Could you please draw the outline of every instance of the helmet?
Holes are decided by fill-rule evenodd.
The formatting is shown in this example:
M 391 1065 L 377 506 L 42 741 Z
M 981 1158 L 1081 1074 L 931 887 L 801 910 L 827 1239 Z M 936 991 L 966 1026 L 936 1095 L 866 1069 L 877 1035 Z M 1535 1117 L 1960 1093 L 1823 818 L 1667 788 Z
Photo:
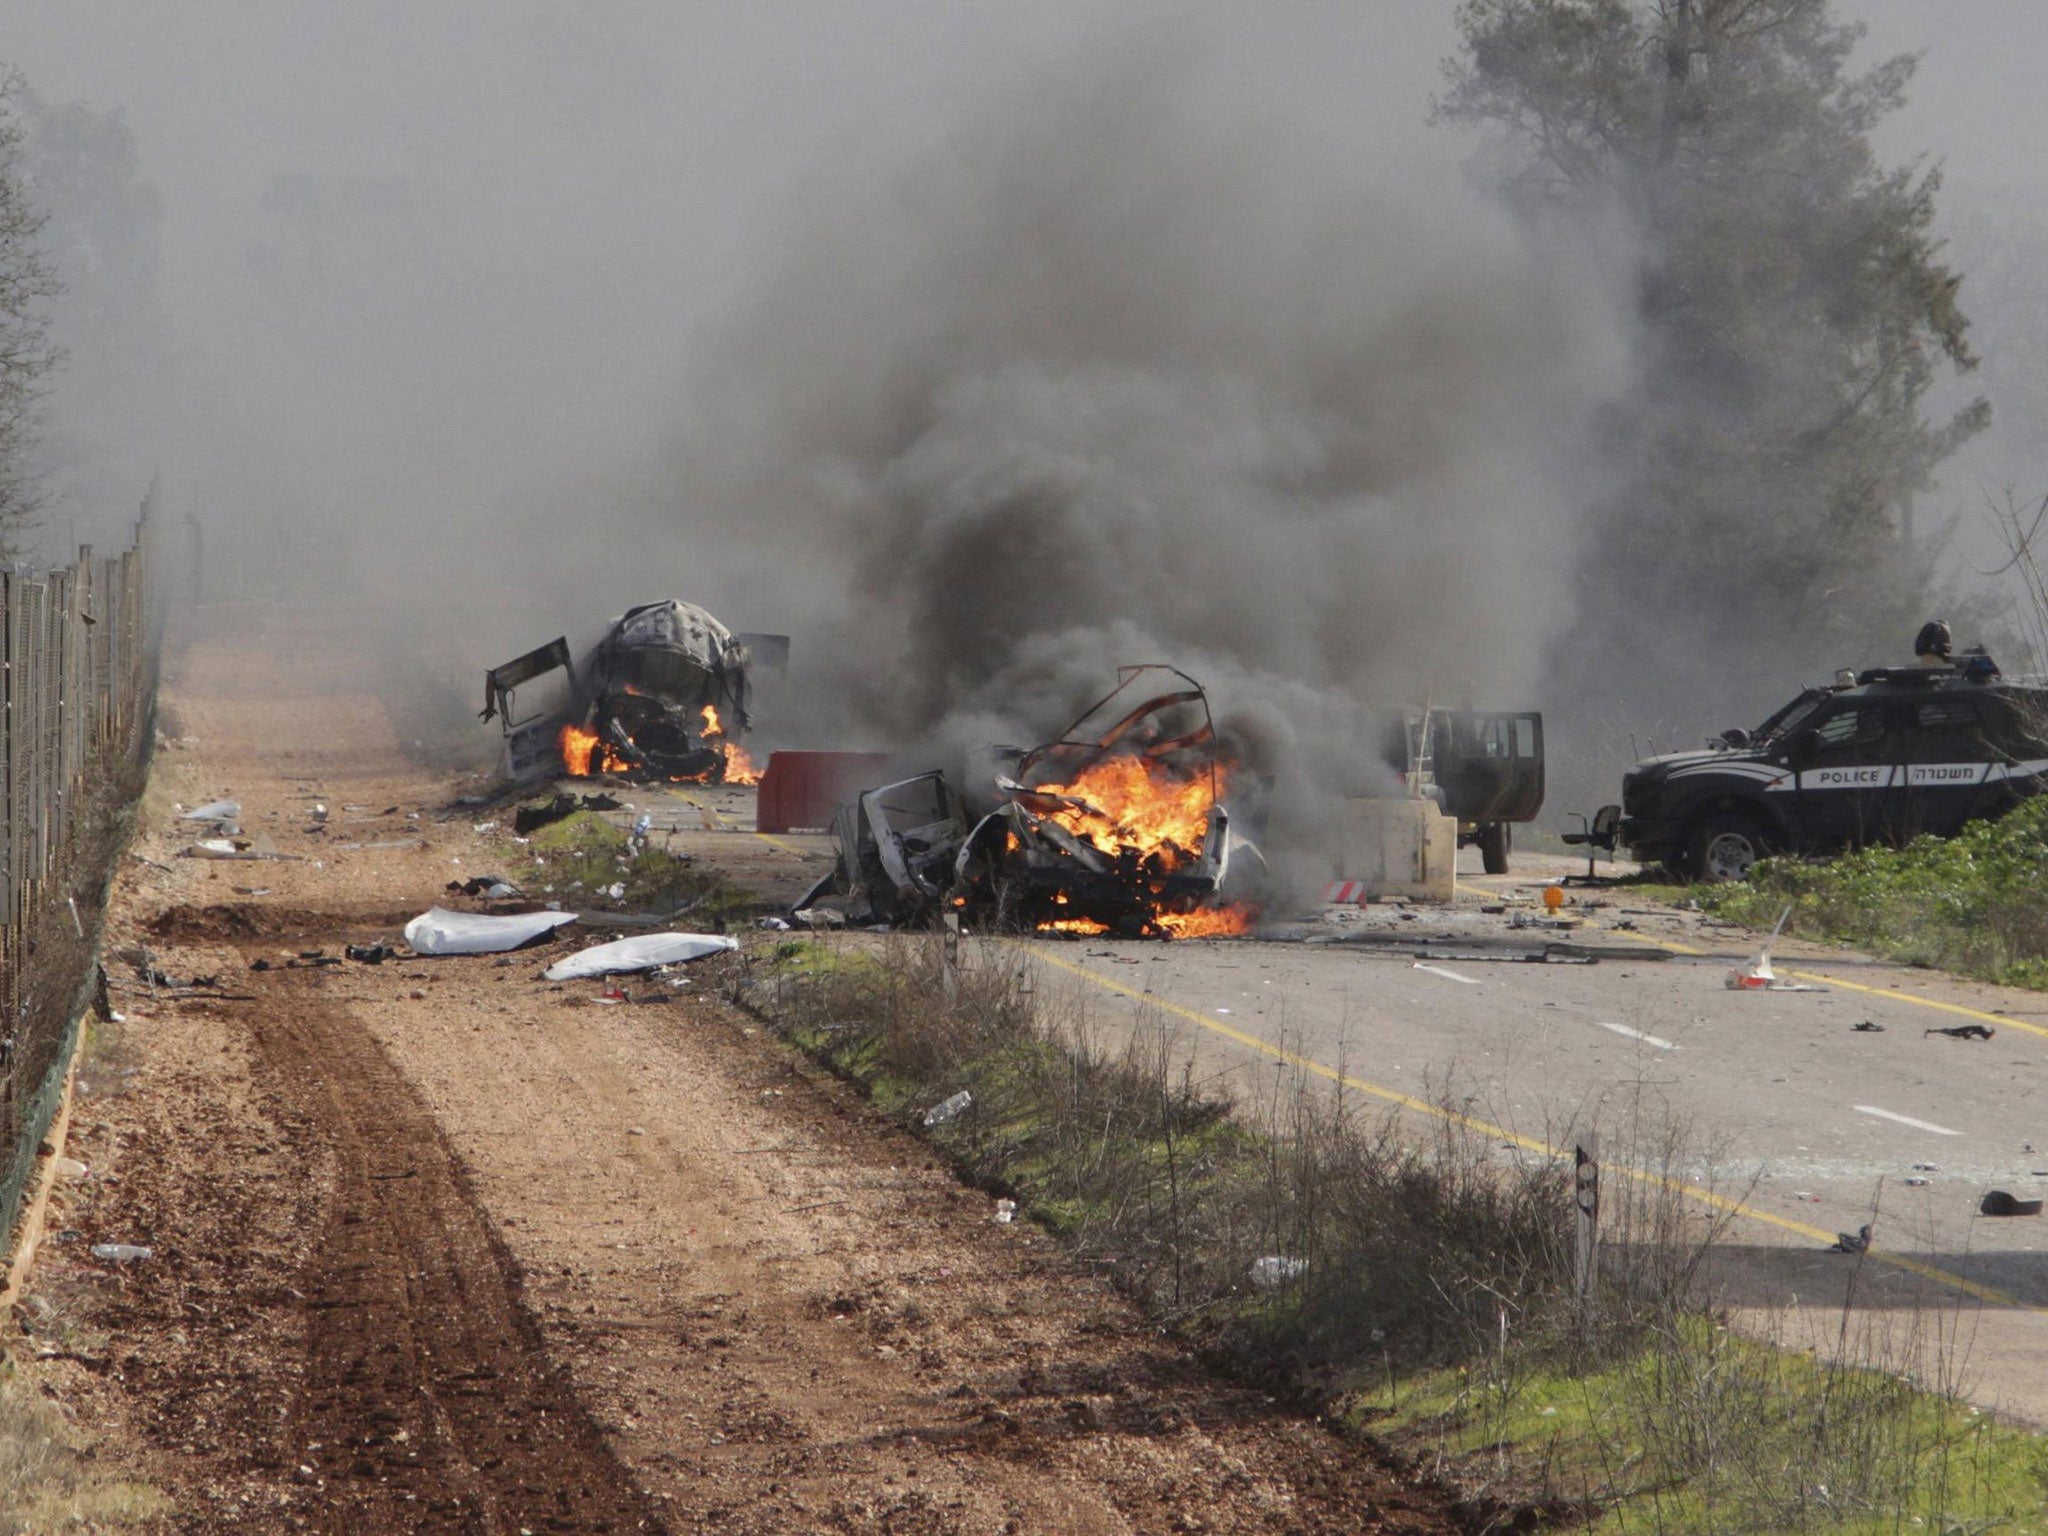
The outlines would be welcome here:
M 1924 624 L 1916 636 L 1913 653 L 1917 656 L 1935 656 L 1945 659 L 1951 655 L 1953 643 L 1952 634 L 1946 622 L 1938 619 Z

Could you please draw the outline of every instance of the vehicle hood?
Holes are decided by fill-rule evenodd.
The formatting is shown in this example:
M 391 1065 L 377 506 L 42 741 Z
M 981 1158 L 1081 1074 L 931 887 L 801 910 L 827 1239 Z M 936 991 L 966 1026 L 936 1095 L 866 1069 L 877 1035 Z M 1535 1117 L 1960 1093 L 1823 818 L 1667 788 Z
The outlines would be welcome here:
M 1776 764 L 1774 759 L 1765 753 L 1746 749 L 1697 749 L 1686 751 L 1662 754 L 1640 760 L 1630 768 L 1625 776 L 1627 780 L 1642 781 L 1662 779 L 1679 769 L 1703 766 L 1732 766 L 1740 764 Z

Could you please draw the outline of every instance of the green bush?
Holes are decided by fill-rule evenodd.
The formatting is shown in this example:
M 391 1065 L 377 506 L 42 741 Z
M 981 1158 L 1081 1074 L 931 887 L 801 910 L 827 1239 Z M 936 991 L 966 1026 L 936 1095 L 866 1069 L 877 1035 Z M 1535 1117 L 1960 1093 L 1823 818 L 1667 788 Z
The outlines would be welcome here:
M 1786 931 L 1864 946 L 1911 963 L 1949 969 L 2011 985 L 2048 989 L 2048 797 L 2039 797 L 1999 820 L 1975 823 L 1953 838 L 1923 836 L 1899 848 L 1872 847 L 1823 864 L 1784 858 L 1763 861 L 1745 884 L 1696 891 L 1701 907 L 1732 920 L 1767 928 L 1788 903 L 1793 909 Z

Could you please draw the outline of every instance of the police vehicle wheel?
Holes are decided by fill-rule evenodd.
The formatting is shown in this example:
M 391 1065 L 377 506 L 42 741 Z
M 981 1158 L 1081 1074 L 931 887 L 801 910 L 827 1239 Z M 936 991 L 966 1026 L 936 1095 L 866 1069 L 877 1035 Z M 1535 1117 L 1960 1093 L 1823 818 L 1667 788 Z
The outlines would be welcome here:
M 1484 872 L 1489 875 L 1503 875 L 1509 872 L 1509 857 L 1512 844 L 1511 823 L 1495 822 L 1480 825 L 1475 839 L 1481 852 Z
M 1746 879 L 1757 861 L 1767 855 L 1763 835 L 1754 818 L 1737 813 L 1711 817 L 1695 831 L 1691 844 L 1691 867 L 1695 878 L 1708 883 L 1723 883 Z

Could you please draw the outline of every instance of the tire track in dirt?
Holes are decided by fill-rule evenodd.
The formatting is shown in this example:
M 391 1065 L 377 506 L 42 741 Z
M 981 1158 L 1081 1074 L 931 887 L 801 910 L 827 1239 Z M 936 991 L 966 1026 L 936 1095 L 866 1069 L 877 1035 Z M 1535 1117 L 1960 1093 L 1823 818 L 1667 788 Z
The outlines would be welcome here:
M 459 1162 L 416 1092 L 353 1015 L 287 981 L 254 1030 L 256 1053 L 282 1091 L 328 1140 L 337 1163 L 327 1227 L 301 1275 L 308 1316 L 307 1374 L 294 1414 L 296 1445 L 313 1446 L 299 1472 L 324 1483 L 319 1523 L 330 1530 L 623 1532 L 662 1527 L 553 1367 L 520 1300 L 517 1268 L 481 1213 Z

